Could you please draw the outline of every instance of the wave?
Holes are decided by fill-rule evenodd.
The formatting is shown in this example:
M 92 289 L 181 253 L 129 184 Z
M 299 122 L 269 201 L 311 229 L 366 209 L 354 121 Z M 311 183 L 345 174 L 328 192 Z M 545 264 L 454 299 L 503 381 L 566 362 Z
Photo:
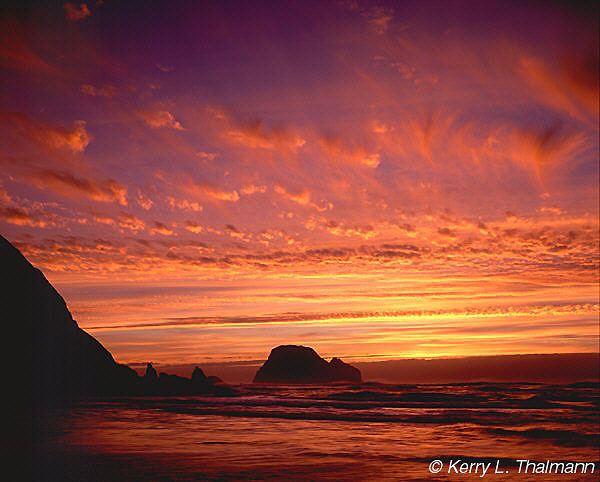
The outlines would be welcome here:
M 520 430 L 513 430 L 501 428 L 491 428 L 486 431 L 494 435 L 509 436 L 513 436 L 537 440 L 544 439 L 551 440 L 554 444 L 564 446 L 571 447 L 596 446 L 600 445 L 600 434 L 592 434 L 579 431 L 551 429 L 535 428 Z

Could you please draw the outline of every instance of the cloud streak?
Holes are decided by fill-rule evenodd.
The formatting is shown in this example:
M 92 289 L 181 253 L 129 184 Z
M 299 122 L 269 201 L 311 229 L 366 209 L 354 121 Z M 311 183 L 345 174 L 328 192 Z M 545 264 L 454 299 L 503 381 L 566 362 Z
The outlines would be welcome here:
M 96 181 L 78 177 L 66 171 L 59 171 L 47 169 L 35 173 L 32 180 L 37 187 L 44 190 L 49 189 L 61 194 L 72 197 L 84 197 L 95 201 L 104 202 L 116 202 L 121 205 L 127 205 L 127 188 L 116 181 L 111 179 L 100 181 Z

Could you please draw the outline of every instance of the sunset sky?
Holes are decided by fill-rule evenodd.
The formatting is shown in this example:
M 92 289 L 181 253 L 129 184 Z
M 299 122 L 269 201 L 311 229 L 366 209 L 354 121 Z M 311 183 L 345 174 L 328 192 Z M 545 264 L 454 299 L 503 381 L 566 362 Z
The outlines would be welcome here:
M 101 341 L 120 362 L 193 363 L 264 359 L 278 344 L 305 344 L 322 354 L 357 361 L 419 357 L 599 351 L 598 133 L 598 13 L 565 2 L 323 1 L 278 2 L 105 0 L 68 3 L 57 1 L 23 2 L 1 12 L 0 27 L 0 233 L 17 246 L 62 294 L 79 325 Z

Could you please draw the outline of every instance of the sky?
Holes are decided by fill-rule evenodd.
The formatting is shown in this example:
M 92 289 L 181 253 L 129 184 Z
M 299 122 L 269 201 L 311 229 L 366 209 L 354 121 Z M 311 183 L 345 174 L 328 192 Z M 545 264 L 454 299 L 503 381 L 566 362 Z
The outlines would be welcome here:
M 2 8 L 0 21 L 0 231 L 42 272 L 64 297 L 76 321 L 124 363 L 233 363 L 263 359 L 279 344 L 308 344 L 323 356 L 358 361 L 510 354 L 597 352 L 599 347 L 598 104 L 598 12 L 579 2 L 329 1 L 255 2 L 23 1 Z

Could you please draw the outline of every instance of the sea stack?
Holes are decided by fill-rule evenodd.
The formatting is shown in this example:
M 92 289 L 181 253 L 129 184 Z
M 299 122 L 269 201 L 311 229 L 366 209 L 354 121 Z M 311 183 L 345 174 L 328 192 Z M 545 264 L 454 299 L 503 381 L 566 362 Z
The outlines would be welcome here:
M 292 345 L 283 345 L 272 349 L 268 359 L 258 371 L 254 378 L 254 383 L 308 384 L 317 383 L 324 383 L 344 381 L 348 382 L 361 383 L 362 379 L 360 371 L 356 368 L 344 362 L 338 358 L 334 358 L 329 362 L 322 358 L 311 347 Z

